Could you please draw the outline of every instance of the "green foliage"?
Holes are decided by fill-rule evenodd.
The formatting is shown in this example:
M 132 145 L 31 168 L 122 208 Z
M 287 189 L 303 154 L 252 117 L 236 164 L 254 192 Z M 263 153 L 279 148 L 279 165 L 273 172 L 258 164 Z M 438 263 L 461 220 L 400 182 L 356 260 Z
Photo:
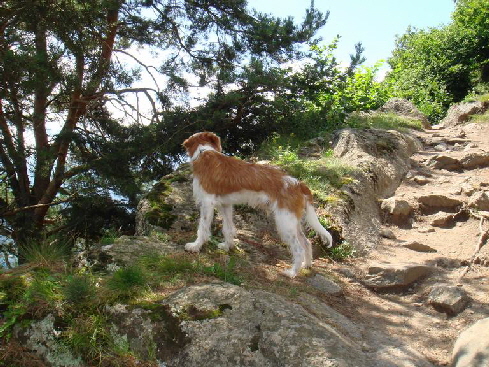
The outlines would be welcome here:
M 48 267 L 55 266 L 66 261 L 70 254 L 70 249 L 66 242 L 53 238 L 50 238 L 42 240 L 36 241 L 33 240 L 21 246 L 19 249 L 22 253 L 26 261 L 30 263 L 41 265 Z
M 346 122 L 349 127 L 356 128 L 375 128 L 389 130 L 394 130 L 403 131 L 409 129 L 422 130 L 422 125 L 421 121 L 414 118 L 407 117 L 389 113 L 375 113 L 373 114 L 351 114 Z
M 48 1 L 4 0 L 1 9 L 0 90 L 1 107 L 0 172 L 4 177 L 0 200 L 1 223 L 7 233 L 16 234 L 16 244 L 25 244 L 45 229 L 46 218 L 55 219 L 57 199 L 61 199 L 63 216 L 57 218 L 49 230 L 65 229 L 73 238 L 83 236 L 92 240 L 111 227 L 132 230 L 127 222 L 139 199 L 142 185 L 170 172 L 181 159 L 181 141 L 193 130 L 219 125 L 224 120 L 222 131 L 235 126 L 233 134 L 242 128 L 238 120 L 239 106 L 262 100 L 268 91 L 283 88 L 279 64 L 303 56 L 302 44 L 312 42 L 316 31 L 325 24 L 328 16 L 315 9 L 312 2 L 301 23 L 295 23 L 292 17 L 283 19 L 260 13 L 248 8 L 245 0 L 229 1 L 216 0 L 202 1 L 168 0 L 138 1 Z M 190 78 L 198 78 L 200 86 L 209 87 L 215 91 L 214 97 L 200 110 L 186 108 Z M 224 105 L 220 106 L 225 86 L 244 86 L 240 93 L 228 93 Z M 259 114 L 261 128 L 274 119 L 269 108 Z M 155 82 L 135 89 L 134 84 L 143 77 L 144 72 Z M 155 67 L 147 64 L 146 55 L 156 53 L 161 63 Z M 262 88 L 266 73 L 276 76 Z M 51 129 L 51 121 L 56 121 L 58 128 Z M 264 72 L 252 75 L 264 65 Z M 260 106 L 255 104 L 254 111 L 260 111 Z M 239 143 L 247 142 L 244 136 Z
M 201 267 L 201 270 L 204 274 L 213 276 L 226 282 L 237 285 L 242 285 L 242 278 L 235 272 L 236 264 L 236 258 L 231 256 L 227 262 L 223 265 L 217 262 L 210 266 L 205 266 Z
M 356 252 L 355 248 L 352 245 L 345 241 L 343 241 L 343 242 L 332 247 L 327 249 L 325 253 L 325 255 L 333 260 L 338 261 L 343 261 L 354 257 Z
M 326 150 L 319 159 L 314 160 L 299 157 L 298 153 L 299 147 L 285 146 L 279 145 L 282 139 L 277 134 L 274 138 L 269 140 L 265 146 L 264 151 L 266 151 L 271 159 L 271 163 L 280 166 L 291 175 L 306 183 L 311 190 L 318 199 L 325 202 L 337 201 L 340 195 L 338 190 L 345 184 L 351 182 L 352 176 L 355 172 L 355 168 L 348 165 L 332 156 L 331 150 Z
M 78 306 L 89 303 L 94 301 L 96 294 L 96 290 L 93 278 L 86 274 L 75 274 L 67 277 L 66 282 L 63 288 L 63 292 L 65 300 L 70 303 Z
M 105 316 L 100 314 L 82 315 L 73 319 L 65 333 L 64 338 L 65 342 L 76 355 L 82 356 L 84 360 L 96 363 L 102 360 L 102 356 L 110 355 L 111 348 L 113 339 L 110 333 L 110 327 Z
M 451 103 L 460 101 L 474 88 L 480 83 L 489 82 L 489 28 L 487 19 L 489 19 L 489 2 L 485 0 L 465 0 L 456 2 L 456 8 L 452 16 L 453 22 L 443 27 L 422 30 L 408 29 L 406 33 L 397 39 L 396 47 L 391 57 L 388 61 L 393 71 L 386 77 L 394 95 L 412 100 L 423 113 L 427 114 L 432 122 L 441 119 Z
M 110 277 L 107 284 L 109 289 L 115 293 L 116 297 L 126 298 L 131 296 L 142 289 L 146 285 L 147 279 L 146 275 L 143 269 L 139 266 L 131 266 L 122 268 L 115 271 L 111 278 Z

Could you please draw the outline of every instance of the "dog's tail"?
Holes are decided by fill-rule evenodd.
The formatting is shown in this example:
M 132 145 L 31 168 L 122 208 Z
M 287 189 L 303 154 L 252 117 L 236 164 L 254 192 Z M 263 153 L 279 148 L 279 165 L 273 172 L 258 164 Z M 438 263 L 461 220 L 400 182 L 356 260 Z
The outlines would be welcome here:
M 323 227 L 318 218 L 313 205 L 313 200 L 312 193 L 306 185 L 301 183 L 301 189 L 306 198 L 305 219 L 307 223 L 320 237 L 323 243 L 328 245 L 326 247 L 331 247 L 333 243 L 332 235 Z

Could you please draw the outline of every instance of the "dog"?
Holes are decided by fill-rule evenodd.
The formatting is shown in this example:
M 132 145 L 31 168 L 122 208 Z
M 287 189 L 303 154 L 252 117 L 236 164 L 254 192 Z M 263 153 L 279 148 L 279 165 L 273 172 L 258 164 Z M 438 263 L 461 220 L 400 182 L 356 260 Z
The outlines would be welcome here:
M 184 141 L 183 145 L 190 159 L 193 171 L 193 192 L 196 203 L 200 206 L 200 219 L 197 232 L 197 238 L 194 242 L 185 244 L 185 250 L 189 252 L 199 252 L 204 243 L 211 237 L 211 226 L 216 206 L 222 218 L 224 242 L 217 245 L 221 249 L 227 251 L 233 248 L 236 231 L 233 221 L 233 204 L 246 204 L 256 207 L 268 207 L 273 212 L 276 225 L 280 237 L 290 248 L 293 259 L 293 266 L 283 272 L 286 276 L 295 277 L 303 267 L 312 267 L 312 248 L 301 227 L 301 221 L 304 217 L 306 222 L 320 237 L 322 241 L 330 247 L 333 243 L 330 233 L 320 224 L 313 205 L 312 193 L 306 185 L 277 168 L 267 165 L 250 163 L 222 154 L 220 137 L 210 132 L 201 132 L 193 135 Z

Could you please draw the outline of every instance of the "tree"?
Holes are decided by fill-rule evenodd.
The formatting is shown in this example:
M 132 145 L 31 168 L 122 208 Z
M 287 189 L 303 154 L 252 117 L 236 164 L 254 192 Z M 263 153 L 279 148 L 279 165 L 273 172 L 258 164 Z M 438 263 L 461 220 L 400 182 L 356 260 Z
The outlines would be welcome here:
M 144 164 L 134 145 L 143 141 L 138 102 L 130 103 L 126 96 L 133 93 L 148 99 L 153 111 L 151 119 L 154 123 L 160 122 L 160 108 L 170 111 L 176 91 L 188 89 L 191 84 L 186 76 L 198 76 L 200 86 L 208 85 L 220 90 L 234 81 L 236 67 L 251 57 L 272 62 L 283 61 L 300 54 L 299 44 L 310 41 L 318 29 L 325 24 L 327 16 L 317 11 L 311 3 L 301 24 L 295 24 L 292 18 L 282 19 L 248 10 L 244 0 L 6 0 L 0 6 L 0 174 L 2 191 L 0 206 L 4 234 L 12 236 L 20 245 L 38 237 L 44 228 L 50 208 L 63 202 L 76 200 L 77 188 L 68 184 L 73 178 L 94 176 L 105 170 L 110 171 L 113 177 L 131 175 L 131 167 Z M 161 51 L 162 63 L 157 69 L 138 58 L 138 47 Z M 107 102 L 114 103 L 136 120 L 132 126 L 125 126 L 113 116 Z M 133 83 L 140 78 L 142 72 L 147 72 L 155 82 L 151 87 L 134 88 Z M 122 55 L 133 60 L 136 67 L 125 66 L 121 60 Z M 121 187 L 110 185 L 108 189 L 120 194 Z M 131 148 L 128 155 L 123 148 L 127 141 Z M 165 87 L 159 87 L 161 76 L 165 76 Z M 146 150 L 146 145 L 139 145 L 140 150 Z
M 394 93 L 398 96 L 411 99 L 434 121 L 442 117 L 451 103 L 460 101 L 475 87 L 480 83 L 489 82 L 489 0 L 461 0 L 456 2 L 456 7 L 452 17 L 452 22 L 446 26 L 424 30 L 408 29 L 406 33 L 397 39 L 396 47 L 388 61 L 392 69 L 387 78 L 394 88 Z

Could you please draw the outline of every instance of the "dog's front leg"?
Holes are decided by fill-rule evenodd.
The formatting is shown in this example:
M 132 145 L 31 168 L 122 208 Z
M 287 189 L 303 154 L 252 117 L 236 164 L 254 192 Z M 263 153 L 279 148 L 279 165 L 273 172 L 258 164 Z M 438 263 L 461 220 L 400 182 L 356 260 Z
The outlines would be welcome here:
M 197 238 L 194 242 L 185 244 L 185 250 L 191 252 L 199 252 L 203 244 L 210 238 L 211 232 L 211 225 L 214 213 L 214 203 L 209 200 L 203 200 L 200 205 L 200 218 L 199 225 L 197 233 Z
M 218 209 L 223 221 L 223 233 L 225 242 L 218 244 L 218 248 L 219 248 L 225 251 L 228 251 L 234 247 L 234 238 L 236 234 L 236 229 L 233 222 L 233 206 L 228 204 L 223 204 L 219 206 L 218 205 Z

